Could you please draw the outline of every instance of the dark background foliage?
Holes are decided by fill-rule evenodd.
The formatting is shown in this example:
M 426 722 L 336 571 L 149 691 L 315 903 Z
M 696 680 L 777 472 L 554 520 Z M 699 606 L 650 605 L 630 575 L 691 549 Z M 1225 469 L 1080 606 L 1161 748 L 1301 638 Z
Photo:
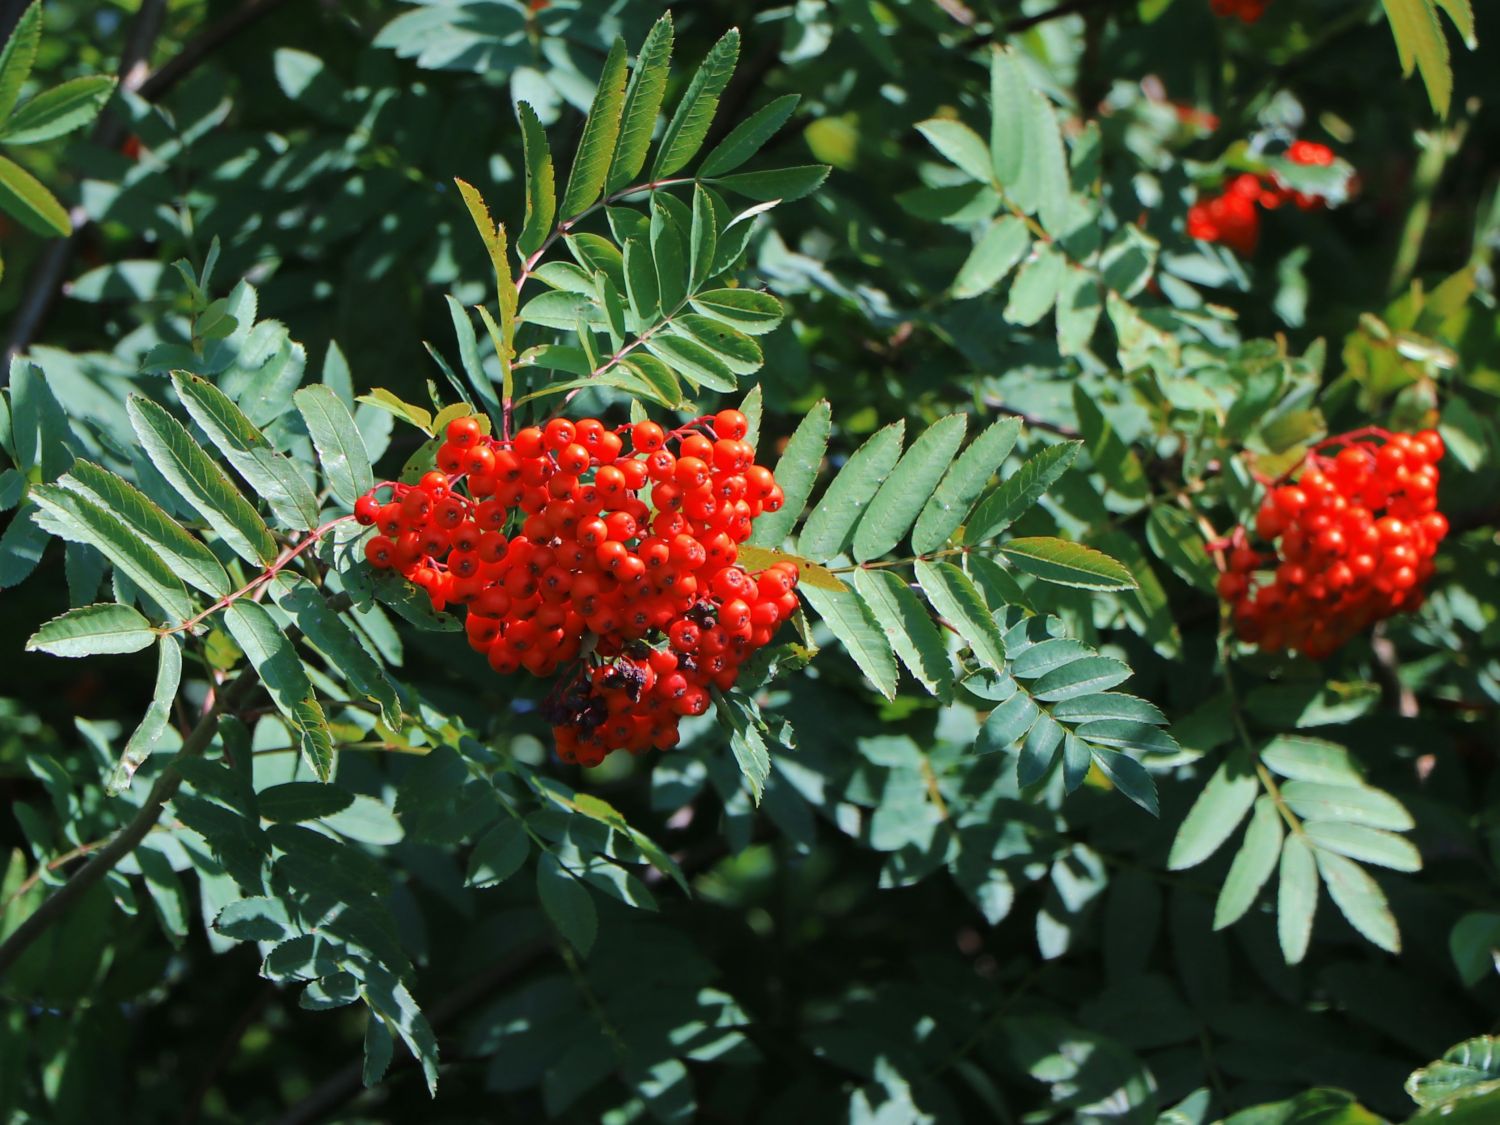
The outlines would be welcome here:
M 763 461 L 821 398 L 834 404 L 828 473 L 878 427 L 904 418 L 909 438 L 948 413 L 1026 419 L 1025 454 L 1082 434 L 1084 460 L 1015 530 L 1087 540 L 1149 576 L 1140 593 L 1098 594 L 1027 585 L 1036 607 L 1136 672 L 1125 688 L 1163 708 L 1182 752 L 1153 765 L 1160 816 L 1132 804 L 1096 771 L 1077 793 L 1017 787 L 1012 753 L 973 753 L 986 705 L 939 705 L 908 680 L 885 701 L 830 639 L 809 669 L 772 682 L 762 699 L 797 729 L 796 750 L 777 748 L 763 804 L 752 806 L 714 721 L 692 727 L 681 752 L 579 772 L 550 760 L 532 689 L 497 679 L 449 635 L 400 626 L 402 687 L 461 754 L 342 753 L 337 782 L 363 800 L 342 844 L 383 881 L 415 996 L 442 1045 L 437 1101 L 401 1046 L 384 1081 L 364 1090 L 365 1005 L 311 1012 L 290 979 L 266 980 L 263 947 L 222 937 L 197 867 L 173 861 L 170 881 L 144 863 L 88 894 L 0 987 L 0 1106 L 12 1120 L 1128 1121 L 1207 1122 L 1315 1087 L 1340 1087 L 1392 1121 L 1415 1112 L 1406 1076 L 1459 1041 L 1496 1030 L 1496 784 L 1500 579 L 1494 537 L 1500 356 L 1491 261 L 1498 232 L 1495 55 L 1452 36 L 1454 104 L 1438 119 L 1418 78 L 1402 81 L 1390 30 L 1375 4 L 1276 0 L 1254 27 L 1213 17 L 1205 0 L 1025 4 L 916 0 L 797 0 L 778 6 L 720 1 L 678 7 L 671 102 L 726 28 L 739 26 L 744 43 L 707 144 L 778 94 L 803 99 L 758 166 L 832 165 L 820 190 L 779 206 L 758 230 L 740 276 L 782 298 L 788 318 L 763 344 Z M 24 151 L 24 163 L 78 212 L 72 238 L 48 241 L 6 222 L 0 312 L 10 351 L 34 354 L 67 412 L 105 430 L 127 389 L 165 394 L 152 349 L 191 339 L 192 301 L 171 263 L 220 251 L 212 297 L 247 278 L 319 374 L 335 341 L 358 393 L 382 386 L 415 403 L 441 374 L 423 342 L 454 361 L 448 294 L 471 306 L 492 299 L 490 266 L 452 181 L 475 183 L 513 231 L 525 206 L 515 100 L 533 103 L 565 168 L 611 41 L 637 46 L 665 7 L 645 0 L 391 4 L 367 0 L 51 0 L 32 87 L 123 69 L 123 89 L 91 131 Z M 1316 430 L 1439 424 L 1450 448 L 1442 495 L 1455 531 L 1427 606 L 1325 663 L 1224 651 L 1216 600 L 1144 532 L 1145 517 L 1201 486 L 1197 509 L 1225 531 L 1245 509 L 1218 466 L 1247 444 L 1271 455 L 1261 418 L 1235 434 L 1218 423 L 1268 357 L 1291 357 L 1265 411 L 1320 408 Z M 1003 289 L 960 301 L 951 289 L 982 225 L 921 213 L 910 192 L 957 182 L 915 126 L 940 116 L 989 132 L 989 45 L 1017 45 L 1075 145 L 1090 120 L 1103 137 L 1098 204 L 1113 230 L 1134 222 L 1161 243 L 1161 269 L 1201 295 L 1163 330 L 1180 344 L 1175 363 L 1126 364 L 1109 338 L 1085 354 L 1009 317 Z M 1369 944 L 1324 895 L 1307 958 L 1289 968 L 1278 945 L 1274 893 L 1232 927 L 1214 931 L 1212 914 L 1236 847 L 1195 867 L 1168 861 L 1191 805 L 1224 759 L 1291 732 L 1344 746 L 1368 782 L 1408 809 L 1421 872 L 1374 871 L 1400 932 L 1399 954 Z M 49 888 L 129 816 L 100 781 L 151 695 L 154 663 L 134 654 L 68 662 L 22 648 L 39 623 L 72 605 L 61 543 L 23 587 L 0 598 L 9 676 L 0 706 L 0 847 L 12 860 L 0 912 L 39 868 Z M 529 786 L 548 778 L 604 799 L 682 864 L 692 896 L 655 868 L 631 866 L 654 912 L 591 890 L 599 931 L 587 958 L 558 936 L 531 877 L 468 886 L 475 778 L 538 818 L 562 816 Z M 1189 242 L 1181 226 L 1189 203 L 1295 135 L 1331 145 L 1359 177 L 1342 207 L 1269 213 L 1250 261 Z M 241 716 L 258 755 L 295 757 L 264 706 Z M 1164 409 L 1162 389 L 1190 382 L 1220 402 L 1218 412 Z M 1422 318 L 1411 295 L 1463 274 L 1457 301 Z M 424 438 L 398 423 L 380 465 L 394 475 Z M 1074 396 L 1094 402 L 1131 451 L 1116 461 Z M 1409 334 L 1409 352 L 1390 360 L 1379 327 Z M 1396 393 L 1375 390 L 1370 367 L 1403 371 Z M 579 403 L 623 413 L 623 400 L 592 392 Z M 1302 1120 L 1276 1108 L 1243 1122 Z M 1328 1121 L 1372 1121 L 1346 1105 Z M 1 31 L 23 8 L 4 0 Z

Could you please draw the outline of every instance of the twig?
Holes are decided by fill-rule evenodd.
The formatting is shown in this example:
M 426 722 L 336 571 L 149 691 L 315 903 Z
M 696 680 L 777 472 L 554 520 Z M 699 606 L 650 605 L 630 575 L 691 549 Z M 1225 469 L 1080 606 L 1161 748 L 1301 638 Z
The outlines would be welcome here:
M 1050 421 L 1022 410 L 1010 407 L 994 396 L 985 395 L 981 400 L 985 407 L 1001 414 L 1018 418 L 1030 428 L 1042 430 L 1070 440 L 1078 440 L 1082 436 L 1076 429 Z
M 86 843 L 74 848 L 41 865 L 16 888 L 0 905 L 0 909 L 4 909 L 28 892 L 40 879 L 44 871 L 56 870 L 75 860 L 90 854 L 108 842 L 107 838 Z
M 1377 679 L 1387 703 L 1392 704 L 1399 715 L 1404 718 L 1416 718 L 1419 713 L 1418 700 L 1412 688 L 1401 680 L 1397 651 L 1385 628 L 1385 622 L 1376 624 L 1371 637 L 1371 646 Z
M 310 532 L 307 538 L 295 546 L 286 548 L 270 565 L 239 589 L 223 597 L 197 614 L 177 625 L 159 631 L 166 635 L 190 630 L 212 614 L 227 607 L 243 597 L 256 593 L 279 574 L 289 564 L 304 553 L 321 542 L 324 536 L 335 527 L 355 518 L 351 513 L 333 519 Z
M 182 777 L 175 767 L 177 762 L 201 756 L 212 742 L 220 714 L 231 713 L 246 700 L 259 680 L 248 668 L 218 697 L 214 706 L 203 716 L 173 760 L 158 778 L 133 819 L 93 855 L 91 859 L 52 895 L 43 902 L 0 946 L 0 974 L 4 974 L 29 946 L 124 858 L 134 850 L 157 823 L 162 808 L 181 785 Z

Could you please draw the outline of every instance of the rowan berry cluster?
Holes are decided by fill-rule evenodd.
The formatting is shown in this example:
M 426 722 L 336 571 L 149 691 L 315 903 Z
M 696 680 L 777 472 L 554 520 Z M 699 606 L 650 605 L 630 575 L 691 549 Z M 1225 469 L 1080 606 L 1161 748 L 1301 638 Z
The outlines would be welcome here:
M 1422 587 L 1433 572 L 1433 555 L 1448 529 L 1447 519 L 1437 510 L 1438 462 L 1444 454 L 1443 442 L 1435 430 L 1406 435 L 1369 428 L 1322 442 L 1304 459 L 1297 480 L 1269 488 L 1254 522 L 1254 537 L 1268 546 L 1258 550 L 1246 528 L 1238 527 L 1227 543 L 1227 568 L 1218 578 L 1218 591 L 1229 605 L 1238 637 L 1267 651 L 1295 650 L 1320 661 L 1376 621 L 1422 604 Z M 1335 456 L 1321 451 L 1339 447 Z
M 1258 242 L 1260 225 L 1259 208 L 1274 210 L 1289 201 L 1303 211 L 1320 207 L 1326 202 L 1323 196 L 1294 190 L 1273 174 L 1265 180 L 1251 173 L 1242 173 L 1232 179 L 1220 194 L 1197 202 L 1190 207 L 1187 218 L 1187 232 L 1190 237 L 1207 241 L 1222 242 L 1242 256 L 1251 256 Z M 1296 141 L 1286 150 L 1285 158 L 1297 164 L 1327 166 L 1333 162 L 1334 154 L 1327 146 L 1313 142 Z
M 496 671 L 559 678 L 543 705 L 562 759 L 595 766 L 612 750 L 666 749 L 677 744 L 679 717 L 706 712 L 714 689 L 730 689 L 742 663 L 796 611 L 797 567 L 782 561 L 754 575 L 736 560 L 758 514 L 779 510 L 785 499 L 770 470 L 755 463 L 745 415 L 729 409 L 670 432 L 648 420 L 610 430 L 600 420 L 555 418 L 503 442 L 485 436 L 472 416 L 450 422 L 436 458 L 437 467 L 416 485 L 384 484 L 358 501 L 355 517 L 379 530 L 366 544 L 366 558 L 374 567 L 394 569 L 427 592 L 435 609 L 464 605 L 467 638 Z
M 1259 21 L 1269 4 L 1269 0 L 1210 0 L 1210 6 L 1215 16 L 1222 18 L 1238 17 L 1244 24 L 1251 25 Z

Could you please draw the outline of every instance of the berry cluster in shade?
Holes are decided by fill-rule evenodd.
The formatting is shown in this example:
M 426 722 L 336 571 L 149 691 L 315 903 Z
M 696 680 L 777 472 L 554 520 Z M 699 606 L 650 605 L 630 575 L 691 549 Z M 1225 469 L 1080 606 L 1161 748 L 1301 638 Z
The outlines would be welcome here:
M 1313 659 L 1324 659 L 1375 622 L 1422 604 L 1423 586 L 1433 572 L 1433 558 L 1449 524 L 1437 507 L 1438 469 L 1445 448 L 1437 432 L 1391 433 L 1372 428 L 1321 442 L 1305 459 L 1296 480 L 1270 487 L 1258 511 L 1252 532 L 1238 527 L 1227 544 L 1227 568 L 1218 578 L 1218 591 L 1229 605 L 1238 637 L 1267 651 L 1296 650 Z
M 1260 20 L 1269 4 L 1269 0 L 1210 0 L 1210 5 L 1214 15 L 1220 18 L 1237 18 L 1247 25 L 1252 25 Z
M 1231 180 L 1220 194 L 1196 202 L 1189 209 L 1186 227 L 1189 237 L 1212 242 L 1222 242 L 1242 256 L 1249 257 L 1257 247 L 1260 231 L 1260 209 L 1273 210 L 1288 202 L 1306 211 L 1325 205 L 1324 197 L 1294 190 L 1274 175 L 1265 179 L 1249 173 L 1242 173 Z M 1330 148 L 1314 142 L 1296 141 L 1285 152 L 1286 159 L 1298 164 L 1324 166 L 1331 164 L 1335 158 Z
M 784 561 L 753 574 L 736 561 L 758 515 L 781 508 L 784 497 L 770 470 L 755 463 L 745 415 L 729 409 L 669 432 L 649 420 L 611 430 L 596 418 L 555 419 L 501 442 L 484 435 L 476 418 L 450 422 L 432 470 L 415 485 L 383 484 L 357 502 L 356 519 L 378 530 L 366 543 L 365 556 L 374 567 L 395 570 L 424 590 L 437 610 L 463 605 L 467 639 L 497 673 L 558 677 L 542 708 L 563 759 L 594 766 L 613 750 L 667 749 L 677 744 L 679 718 L 708 710 L 712 690 L 732 688 L 741 666 L 796 610 L 797 567 Z

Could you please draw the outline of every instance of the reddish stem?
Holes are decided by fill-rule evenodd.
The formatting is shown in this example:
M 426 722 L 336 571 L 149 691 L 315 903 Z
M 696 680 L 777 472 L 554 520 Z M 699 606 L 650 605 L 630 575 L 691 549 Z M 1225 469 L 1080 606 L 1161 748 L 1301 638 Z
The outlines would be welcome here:
M 214 613 L 253 593 L 270 581 L 288 565 L 322 540 L 333 528 L 355 518 L 351 513 L 334 519 L 313 530 L 305 540 L 298 544 L 287 548 L 261 573 L 238 590 L 226 595 L 196 615 L 177 625 L 162 631 L 162 636 L 189 630 Z M 383 482 L 390 485 L 396 482 Z

